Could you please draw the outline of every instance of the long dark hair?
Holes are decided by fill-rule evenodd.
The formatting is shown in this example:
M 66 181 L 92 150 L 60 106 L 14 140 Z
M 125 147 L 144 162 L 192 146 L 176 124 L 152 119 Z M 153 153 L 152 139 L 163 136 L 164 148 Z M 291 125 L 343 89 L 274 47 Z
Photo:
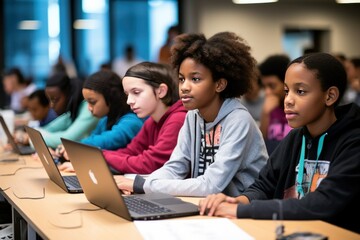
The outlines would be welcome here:
M 109 107 L 109 112 L 107 115 L 108 118 L 106 127 L 109 131 L 113 125 L 124 115 L 130 111 L 130 106 L 126 103 L 127 97 L 124 92 L 120 77 L 115 73 L 111 71 L 107 70 L 101 70 L 89 76 L 85 81 L 83 85 L 83 88 L 89 89 L 103 95 L 106 103 Z
M 68 103 L 66 107 L 66 111 L 70 111 L 70 115 L 72 120 L 74 121 L 78 115 L 78 111 L 82 101 L 83 101 L 83 98 L 81 90 L 82 82 L 81 80 L 76 78 L 72 79 L 68 77 L 66 73 L 62 72 L 58 72 L 51 76 L 50 76 L 48 80 L 47 79 L 46 87 L 58 87 L 62 93 L 66 96 Z

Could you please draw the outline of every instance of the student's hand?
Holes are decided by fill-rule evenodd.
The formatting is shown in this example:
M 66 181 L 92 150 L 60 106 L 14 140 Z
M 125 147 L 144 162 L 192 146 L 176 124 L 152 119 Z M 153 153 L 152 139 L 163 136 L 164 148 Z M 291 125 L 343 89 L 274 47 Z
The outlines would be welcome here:
M 65 149 L 63 145 L 61 143 L 60 146 L 59 144 L 55 150 L 55 156 L 58 157 L 62 157 L 64 155 Z
M 62 158 L 68 161 L 70 161 L 70 160 L 66 151 L 64 149 L 62 156 Z
M 219 204 L 215 211 L 213 215 L 219 217 L 224 217 L 228 218 L 233 219 L 237 217 L 237 207 L 238 205 L 234 203 L 223 202 Z
M 73 167 L 71 162 L 66 162 L 62 163 L 62 164 L 58 166 L 58 168 L 60 171 L 69 172 L 75 172 L 75 171 Z
M 55 150 L 50 147 L 48 147 L 49 151 L 52 156 L 56 156 Z
M 54 158 L 56 158 L 61 159 L 62 163 L 64 160 L 70 161 L 70 160 L 66 151 L 65 150 L 64 146 L 61 143 L 60 146 L 59 144 L 55 150 L 54 150 L 52 154 Z
M 11 144 L 7 143 L 3 146 L 3 150 L 6 151 L 12 151 L 13 149 Z
M 40 159 L 37 153 L 33 153 L 31 156 L 33 160 L 34 159 L 36 161 L 40 161 Z
M 230 212 L 229 212 L 225 209 L 224 208 L 224 204 L 222 203 L 227 203 L 231 204 L 235 206 L 235 213 L 234 217 L 236 217 L 236 207 L 238 202 L 236 198 L 230 197 L 222 193 L 218 193 L 220 194 L 212 194 L 208 196 L 204 199 L 199 201 L 199 209 L 200 215 L 217 216 L 219 215 L 217 214 L 230 214 L 231 217 L 232 213 L 231 209 L 233 208 L 230 208 Z
M 17 143 L 24 145 L 29 145 L 29 137 L 27 133 L 21 130 L 16 130 L 13 135 L 14 141 Z
M 263 114 L 270 114 L 272 110 L 279 106 L 280 106 L 280 100 L 278 96 L 271 94 L 267 95 L 266 96 L 263 105 L 263 110 L 262 108 Z
M 114 178 L 116 183 L 118 187 L 124 194 L 129 195 L 133 192 L 133 188 L 134 180 L 132 179 L 127 178 L 121 175 L 114 175 Z

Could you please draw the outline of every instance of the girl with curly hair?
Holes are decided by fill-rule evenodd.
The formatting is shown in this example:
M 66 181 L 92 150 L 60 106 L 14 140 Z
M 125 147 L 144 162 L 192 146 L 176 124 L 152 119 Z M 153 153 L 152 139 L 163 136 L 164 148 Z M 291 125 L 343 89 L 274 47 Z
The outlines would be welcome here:
M 242 193 L 254 180 L 265 163 L 268 156 L 262 135 L 257 125 L 245 107 L 241 104 L 239 97 L 247 92 L 251 86 L 251 81 L 255 81 L 255 61 L 250 52 L 250 48 L 243 39 L 231 32 L 221 32 L 208 39 L 202 34 L 184 34 L 178 36 L 172 49 L 172 64 L 178 73 L 179 94 L 183 104 L 188 111 L 184 124 L 179 134 L 178 142 L 170 158 L 163 167 L 152 173 L 145 179 L 137 175 L 134 181 L 121 177 L 115 177 L 119 188 L 126 193 L 134 192 L 139 193 L 161 192 L 179 196 L 205 196 L 209 194 L 222 192 L 232 196 Z

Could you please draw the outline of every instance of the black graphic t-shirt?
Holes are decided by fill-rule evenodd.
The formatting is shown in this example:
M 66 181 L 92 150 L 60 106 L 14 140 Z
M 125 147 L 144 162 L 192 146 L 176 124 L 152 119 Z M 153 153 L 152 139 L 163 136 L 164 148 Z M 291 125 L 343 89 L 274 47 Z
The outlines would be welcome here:
M 199 165 L 198 176 L 203 175 L 207 167 L 211 165 L 214 161 L 214 158 L 219 148 L 220 142 L 221 125 L 216 125 L 214 129 L 210 130 L 209 132 L 204 135 L 204 131 L 202 130 L 201 137 L 200 154 Z

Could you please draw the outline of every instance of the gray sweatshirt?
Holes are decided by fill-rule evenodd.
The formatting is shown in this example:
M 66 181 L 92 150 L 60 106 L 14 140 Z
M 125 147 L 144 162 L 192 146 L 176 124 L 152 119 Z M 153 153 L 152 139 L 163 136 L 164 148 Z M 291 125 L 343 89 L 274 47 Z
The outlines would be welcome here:
M 194 110 L 188 111 L 184 124 L 179 133 L 177 144 L 169 160 L 159 169 L 155 171 L 147 177 L 145 181 L 140 176 L 136 176 L 134 187 L 135 192 L 159 192 L 166 193 L 177 196 L 206 196 L 210 194 L 222 192 L 231 196 L 239 196 L 247 187 L 253 183 L 261 168 L 265 165 L 268 155 L 262 135 L 257 125 L 245 107 L 241 104 L 239 99 L 234 98 L 225 100 L 214 122 L 204 124 L 204 119 L 200 116 L 198 110 Z M 201 131 L 206 125 L 206 133 L 214 132 L 215 135 L 214 127 L 220 133 L 215 136 L 218 142 L 218 148 L 212 163 L 208 166 L 203 174 L 199 175 L 199 165 L 201 138 Z

